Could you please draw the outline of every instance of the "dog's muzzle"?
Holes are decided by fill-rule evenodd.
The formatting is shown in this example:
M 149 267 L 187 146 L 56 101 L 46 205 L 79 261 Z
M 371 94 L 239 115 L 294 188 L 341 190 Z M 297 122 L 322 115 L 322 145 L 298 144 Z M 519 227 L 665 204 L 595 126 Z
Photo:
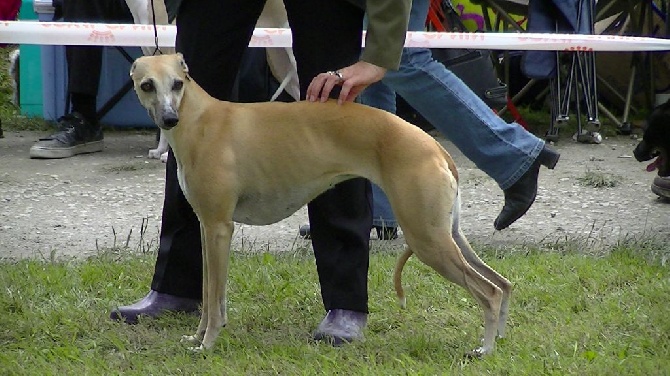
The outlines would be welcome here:
M 636 147 L 633 152 L 634 156 L 638 162 L 642 162 L 647 161 L 655 157 L 654 153 L 651 147 L 649 147 L 647 143 L 642 139 Z
M 161 120 L 162 126 L 163 129 L 168 130 L 173 128 L 177 125 L 179 120 L 178 115 L 173 113 L 174 114 L 167 114 L 163 116 Z

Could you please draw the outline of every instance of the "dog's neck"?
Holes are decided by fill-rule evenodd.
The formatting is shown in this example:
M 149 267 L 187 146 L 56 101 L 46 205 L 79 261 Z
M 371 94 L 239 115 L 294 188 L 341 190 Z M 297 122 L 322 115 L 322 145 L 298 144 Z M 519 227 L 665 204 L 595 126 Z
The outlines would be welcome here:
M 184 93 L 178 109 L 179 119 L 178 125 L 165 133 L 169 143 L 172 148 L 176 158 L 185 162 L 185 158 L 190 158 L 191 156 L 184 155 L 183 151 L 197 149 L 195 148 L 184 147 L 184 145 L 197 145 L 199 137 L 202 137 L 203 133 L 200 128 L 204 127 L 207 122 L 200 120 L 202 117 L 215 103 L 220 102 L 211 96 L 194 81 L 191 79 L 185 82 Z
M 187 117 L 191 118 L 195 116 L 197 117 L 201 115 L 208 106 L 210 101 L 216 101 L 216 99 L 211 96 L 192 79 L 189 78 L 184 81 L 184 91 L 182 99 L 180 103 L 179 113 L 180 117 Z

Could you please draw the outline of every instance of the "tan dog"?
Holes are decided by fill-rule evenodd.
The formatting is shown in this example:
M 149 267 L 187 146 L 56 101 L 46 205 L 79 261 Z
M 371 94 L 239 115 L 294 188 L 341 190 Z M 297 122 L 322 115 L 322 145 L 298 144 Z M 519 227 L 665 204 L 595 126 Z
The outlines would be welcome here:
M 280 84 L 270 101 L 274 101 L 284 90 L 296 100 L 300 100 L 299 86 L 295 59 L 292 48 L 267 48 L 266 53 L 268 65 L 273 75 Z M 168 16 L 167 9 L 163 0 L 125 0 L 126 4 L 131 12 L 135 24 L 149 24 L 168 25 Z M 267 0 L 263 10 L 258 19 L 256 27 L 269 28 L 288 28 L 288 19 L 282 0 Z M 161 131 L 157 148 L 148 150 L 148 158 L 159 159 L 163 162 L 167 161 L 168 142 Z M 175 53 L 175 48 L 161 47 L 160 52 L 156 51 L 156 47 L 142 47 L 143 55 L 148 56 L 160 53 Z
M 460 200 L 458 196 L 456 168 L 451 157 L 434 139 L 418 128 L 387 112 L 354 103 L 339 105 L 334 101 L 323 103 L 260 103 L 244 104 L 219 101 L 208 95 L 188 74 L 188 69 L 180 54 L 138 58 L 131 69 L 134 88 L 141 102 L 157 125 L 164 130 L 177 161 L 179 184 L 200 221 L 203 250 L 203 305 L 201 318 L 196 334 L 184 338 L 200 344 L 199 350 L 211 348 L 227 320 L 226 291 L 230 248 L 234 221 L 254 225 L 267 225 L 286 218 L 321 193 L 338 183 L 353 177 L 365 177 L 381 186 L 388 196 L 408 244 L 408 248 L 399 260 L 394 277 L 399 297 L 404 300 L 400 283 L 400 276 L 404 263 L 412 253 L 444 277 L 468 290 L 484 310 L 485 330 L 483 345 L 475 350 L 473 356 L 489 353 L 494 350 L 496 334 L 504 335 L 512 284 L 488 266 L 475 255 L 459 227 Z

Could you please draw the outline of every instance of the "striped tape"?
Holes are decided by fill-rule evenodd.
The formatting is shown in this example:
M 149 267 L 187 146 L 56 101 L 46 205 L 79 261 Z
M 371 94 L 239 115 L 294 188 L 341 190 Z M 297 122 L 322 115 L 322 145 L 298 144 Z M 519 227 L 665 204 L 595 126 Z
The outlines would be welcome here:
M 556 34 L 532 33 L 474 33 L 408 32 L 405 46 L 412 47 L 445 48 L 466 48 L 504 50 L 590 51 L 670 51 L 670 39 L 608 35 Z M 62 45 L 140 46 L 155 46 L 154 29 L 152 25 L 49 22 L 25 21 L 2 21 L 0 25 L 0 43 L 12 44 Z M 265 28 L 256 28 L 250 42 L 250 47 L 291 47 L 291 29 Z M 157 28 L 159 47 L 174 47 L 177 27 L 170 25 L 159 25 Z

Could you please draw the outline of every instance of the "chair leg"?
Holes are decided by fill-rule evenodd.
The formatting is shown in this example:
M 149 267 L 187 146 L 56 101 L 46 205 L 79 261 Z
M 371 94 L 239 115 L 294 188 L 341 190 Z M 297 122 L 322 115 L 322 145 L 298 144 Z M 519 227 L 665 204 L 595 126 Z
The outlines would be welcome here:
M 108 112 L 112 110 L 115 105 L 133 88 L 133 84 L 132 80 L 128 80 L 112 97 L 105 102 L 101 108 L 97 111 L 96 115 L 98 119 L 102 119 Z
M 106 101 L 99 109 L 96 114 L 97 119 L 101 119 L 118 104 L 118 103 L 133 87 L 133 83 L 130 78 L 120 89 L 115 92 L 113 96 Z M 128 62 L 132 64 L 134 60 L 123 47 L 115 46 L 115 48 Z

